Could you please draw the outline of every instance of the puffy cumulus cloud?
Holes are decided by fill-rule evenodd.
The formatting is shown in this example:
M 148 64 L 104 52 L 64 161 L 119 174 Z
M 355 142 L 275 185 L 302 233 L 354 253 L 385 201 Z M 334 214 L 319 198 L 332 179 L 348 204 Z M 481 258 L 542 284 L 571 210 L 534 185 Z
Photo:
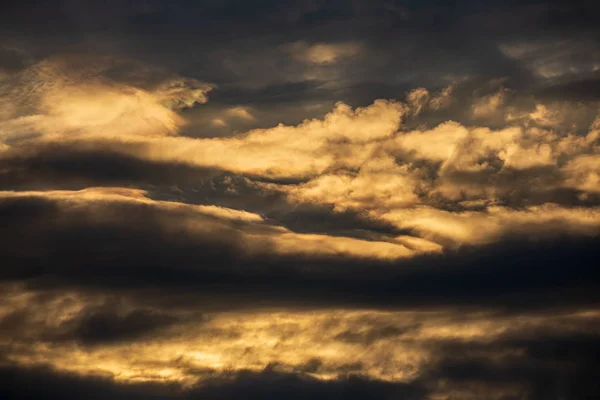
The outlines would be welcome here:
M 169 81 L 160 85 L 154 92 L 89 79 L 81 81 L 62 76 L 58 67 L 44 62 L 24 73 L 35 76 L 26 82 L 36 81 L 32 97 L 39 105 L 27 114 L 4 120 L 1 127 L 4 144 L 11 143 L 17 150 L 19 146 L 31 147 L 33 139 L 41 143 L 70 141 L 73 146 L 93 146 L 92 140 L 111 141 L 108 145 L 113 151 L 119 151 L 154 160 L 177 160 L 186 163 L 270 176 L 301 176 L 318 173 L 326 169 L 339 158 L 347 162 L 351 155 L 335 156 L 328 148 L 334 146 L 330 143 L 348 141 L 358 147 L 364 143 L 393 135 L 404 112 L 404 106 L 398 102 L 379 100 L 371 106 L 354 110 L 341 102 L 322 120 L 309 120 L 296 127 L 280 125 L 274 128 L 254 130 L 237 137 L 220 139 L 196 140 L 184 137 L 173 138 L 185 121 L 173 110 L 191 102 L 203 101 L 210 86 L 197 83 L 183 88 L 180 81 Z M 252 114 L 244 107 L 234 107 L 225 112 L 228 118 L 252 119 Z M 16 84 L 8 91 L 7 98 L 14 92 L 27 89 Z M 215 118 L 214 123 L 221 125 L 226 124 L 225 118 Z
M 419 131 L 406 132 L 394 138 L 395 144 L 393 148 L 405 149 L 409 154 L 413 154 L 418 158 L 439 162 L 449 159 L 456 151 L 456 144 L 460 142 L 468 136 L 468 129 L 457 123 L 451 121 L 440 125 L 433 129 L 425 132 Z
M 524 169 L 556 163 L 556 159 L 562 150 L 568 152 L 581 150 L 578 145 L 585 146 L 587 141 L 575 137 L 559 138 L 551 132 L 535 130 L 524 131 L 521 127 L 512 127 L 497 131 L 493 131 L 487 128 L 479 128 L 469 129 L 451 121 L 426 132 L 411 132 L 399 137 L 396 141 L 402 148 L 417 157 L 441 163 L 440 172 L 444 174 L 458 171 L 469 172 L 479 172 L 487 169 L 498 170 L 505 168 Z M 435 145 L 426 146 L 428 140 L 435 141 Z
M 285 195 L 290 204 L 333 207 L 334 212 L 351 211 L 371 220 L 391 223 L 399 229 L 413 230 L 426 248 L 433 249 L 440 245 L 488 243 L 521 228 L 535 236 L 549 227 L 545 223 L 532 224 L 522 215 L 533 215 L 541 221 L 563 221 L 554 225 L 558 233 L 567 231 L 568 221 L 579 227 L 581 207 L 596 201 L 598 137 L 594 124 L 585 135 L 554 127 L 558 120 L 546 105 L 538 103 L 535 109 L 502 129 L 465 125 L 449 120 L 434 127 L 405 130 L 402 123 L 425 110 L 437 111 L 450 101 L 454 85 L 434 95 L 422 87 L 410 92 L 406 103 L 390 100 L 377 100 L 369 106 L 356 108 L 340 103 L 321 119 L 306 120 L 298 125 L 256 129 L 229 137 L 205 139 L 179 136 L 177 131 L 186 122 L 175 110 L 203 101 L 210 86 L 187 80 L 164 81 L 150 91 L 124 85 L 95 76 L 83 78 L 65 73 L 54 64 L 46 62 L 24 72 L 33 76 L 33 98 L 37 101 L 35 113 L 16 115 L 3 123 L 3 158 L 9 165 L 34 149 L 59 143 L 80 153 L 96 149 L 156 163 L 169 163 L 231 172 L 259 179 L 303 179 L 295 184 L 276 182 L 258 182 L 254 184 L 260 191 Z M 357 239 L 299 235 L 283 231 L 269 239 L 279 252 L 292 254 L 316 252 L 315 242 L 324 241 L 320 253 L 392 258 L 410 256 L 414 252 L 398 242 L 360 245 Z M 477 118 L 496 112 L 503 105 L 506 89 L 497 89 L 499 81 L 488 84 L 496 92 L 476 99 L 473 111 Z M 214 121 L 226 125 L 224 118 L 253 119 L 248 107 L 234 106 Z M 588 218 L 590 226 L 599 223 L 595 208 L 590 208 Z M 478 235 L 471 229 L 475 225 L 489 226 Z M 525 210 L 511 210 L 510 205 L 526 206 Z M 568 199 L 560 191 L 575 190 Z M 493 209 L 490 204 L 505 205 Z
M 363 47 L 359 44 L 350 42 L 346 43 L 317 43 L 311 44 L 302 41 L 289 44 L 286 49 L 293 58 L 304 63 L 322 65 L 333 64 L 343 59 L 358 55 L 361 51 Z
M 142 157 L 154 160 L 173 160 L 205 167 L 214 167 L 236 172 L 271 177 L 303 177 L 319 174 L 337 164 L 348 165 L 355 165 L 368 158 L 372 142 L 392 136 L 396 130 L 404 113 L 405 105 L 392 101 L 378 100 L 373 105 L 355 110 L 341 102 L 321 120 L 307 120 L 297 126 L 280 125 L 273 128 L 252 130 L 244 134 L 229 138 L 193 139 L 183 137 L 173 138 L 164 137 L 151 140 L 134 137 L 127 138 L 126 142 L 141 145 L 129 151 Z
M 268 185 L 271 189 L 284 191 L 293 202 L 327 204 L 340 211 L 350 209 L 367 213 L 370 217 L 394 222 L 400 229 L 413 229 L 427 239 L 437 243 L 460 243 L 465 244 L 488 243 L 512 232 L 525 231 L 534 236 L 549 231 L 556 233 L 569 231 L 594 235 L 598 233 L 599 216 L 596 208 L 576 207 L 553 204 L 553 191 L 573 188 L 581 191 L 580 198 L 597 191 L 595 154 L 598 150 L 595 130 L 590 131 L 585 137 L 536 128 L 512 127 L 496 131 L 481 127 L 469 128 L 454 122 L 448 122 L 428 131 L 399 132 L 389 139 L 378 142 L 367 161 L 356 167 L 339 165 L 335 173 L 328 173 L 295 186 L 287 186 L 277 189 L 276 185 Z M 524 205 L 528 199 L 541 205 L 515 211 L 508 207 L 489 207 L 495 203 L 514 202 L 515 192 Z M 453 211 L 437 208 L 445 202 L 453 202 L 458 209 Z M 482 209 L 476 212 L 462 211 L 478 203 Z M 457 220 L 465 221 L 464 225 L 451 222 Z
M 419 199 L 416 192 L 416 186 L 420 184 L 418 176 L 406 166 L 399 166 L 392 157 L 373 158 L 362 165 L 357 173 L 342 173 L 322 175 L 305 183 L 287 189 L 291 200 L 300 203 L 306 202 L 331 204 L 336 210 L 341 211 L 351 209 L 366 211 L 375 208 L 400 208 L 418 203 Z

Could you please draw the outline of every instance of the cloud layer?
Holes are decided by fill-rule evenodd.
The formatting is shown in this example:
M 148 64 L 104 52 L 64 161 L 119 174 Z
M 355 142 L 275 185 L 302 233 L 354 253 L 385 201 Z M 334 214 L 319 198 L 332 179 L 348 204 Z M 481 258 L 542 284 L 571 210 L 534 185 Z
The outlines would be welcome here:
M 0 398 L 228 399 L 250 398 L 499 399 L 576 399 L 597 397 L 600 326 L 597 267 L 600 245 L 600 111 L 594 6 L 552 2 L 465 4 L 344 1 L 323 2 L 205 2 L 196 5 L 163 1 L 44 5 L 26 1 L 0 17 L 0 170 L 0 350 Z

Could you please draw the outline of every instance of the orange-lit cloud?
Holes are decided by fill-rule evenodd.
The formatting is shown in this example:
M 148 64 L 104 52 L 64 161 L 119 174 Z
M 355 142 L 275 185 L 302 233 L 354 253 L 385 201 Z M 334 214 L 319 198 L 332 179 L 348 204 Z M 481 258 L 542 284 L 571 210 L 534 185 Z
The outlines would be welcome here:
M 175 111 L 204 101 L 211 86 L 188 80 L 172 80 L 161 84 L 152 92 L 95 79 L 82 80 L 65 73 L 60 64 L 45 63 L 28 72 L 37 78 L 34 97 L 39 103 L 33 114 L 15 116 L 2 122 L 3 157 L 30 152 L 39 145 L 57 142 L 75 148 L 104 148 L 146 160 L 181 163 L 267 178 L 304 178 L 305 182 L 293 185 L 257 182 L 256 187 L 268 192 L 282 193 L 293 203 L 331 206 L 336 211 L 352 211 L 414 231 L 418 237 L 430 241 L 429 247 L 446 243 L 488 243 L 512 232 L 544 233 L 550 225 L 554 231 L 597 232 L 600 220 L 596 209 L 540 203 L 517 211 L 503 205 L 511 192 L 535 190 L 538 197 L 556 190 L 572 188 L 581 191 L 580 198 L 598 193 L 597 165 L 598 131 L 594 126 L 585 136 L 549 128 L 555 121 L 545 105 L 538 104 L 528 117 L 537 127 L 513 124 L 502 129 L 491 129 L 484 126 L 468 127 L 450 120 L 428 129 L 404 130 L 404 122 L 427 107 L 435 111 L 450 101 L 452 86 L 433 96 L 423 87 L 410 92 L 406 104 L 392 100 L 377 100 L 371 105 L 355 109 L 341 102 L 321 119 L 306 120 L 298 125 L 257 129 L 230 137 L 203 139 L 178 136 L 178 130 L 186 121 Z M 412 252 L 397 244 L 366 244 L 364 248 L 352 239 L 297 235 L 286 233 L 272 237 L 280 252 L 318 252 L 390 257 L 409 256 Z M 483 118 L 503 105 L 505 91 L 501 89 L 496 93 L 479 98 L 472 109 L 476 117 Z M 233 107 L 225 113 L 231 118 L 254 119 L 246 107 Z M 455 202 L 462 211 L 439 210 L 438 204 L 445 201 Z M 505 177 L 518 173 L 523 181 L 508 182 Z M 327 244 L 318 249 L 309 244 L 317 240 Z M 483 205 L 479 211 L 468 210 L 475 204 Z M 216 118 L 214 123 L 225 124 L 224 119 Z
M 303 372 L 324 379 L 333 379 L 348 373 L 356 373 L 383 380 L 410 382 L 427 374 L 428 367 L 434 364 L 444 355 L 436 353 L 438 346 L 453 342 L 481 346 L 512 338 L 525 338 L 543 330 L 548 335 L 592 332 L 599 313 L 592 311 L 564 311 L 555 315 L 546 315 L 533 312 L 522 316 L 500 315 L 483 312 L 461 312 L 457 310 L 405 311 L 394 312 L 369 310 L 354 311 L 335 309 L 314 312 L 276 310 L 220 313 L 200 313 L 196 310 L 179 311 L 172 314 L 176 321 L 133 341 L 99 343 L 95 346 L 87 346 L 75 340 L 49 341 L 44 339 L 68 335 L 69 329 L 80 326 L 96 310 L 110 310 L 117 315 L 128 315 L 141 309 L 133 302 L 122 302 L 108 308 L 111 303 L 99 296 L 74 293 L 55 295 L 46 294 L 50 302 L 39 302 L 45 294 L 15 288 L 5 288 L 8 293 L 0 319 L 13 312 L 29 312 L 28 316 L 20 328 L 21 338 L 13 341 L 10 359 L 23 365 L 49 364 L 56 368 L 81 374 L 105 374 L 118 381 L 129 382 L 141 381 L 176 382 L 189 385 L 223 371 L 261 371 L 270 365 L 282 371 Z M 501 364 L 512 357 L 524 357 L 517 349 L 492 348 L 489 355 L 495 363 Z M 39 341 L 33 348 L 24 345 L 31 339 Z M 8 337 L 1 335 L 0 344 L 6 346 Z M 168 311 L 145 309 L 148 314 Z
M 593 1 L 464 2 L 336 1 L 201 1 L 197 2 L 105 0 L 101 2 L 13 2 L 0 13 L 0 399 L 221 400 L 255 399 L 568 400 L 600 398 L 600 280 L 596 277 L 600 248 L 600 51 L 597 19 L 600 9 Z
M 0 199 L 18 199 L 39 198 L 57 202 L 60 207 L 70 210 L 87 212 L 101 224 L 119 216 L 109 216 L 101 211 L 100 206 L 105 205 L 125 203 L 155 208 L 166 213 L 165 218 L 170 214 L 174 223 L 167 222 L 162 226 L 173 232 L 179 230 L 193 232 L 201 235 L 208 234 L 212 230 L 234 233 L 232 241 L 241 240 L 250 254 L 262 254 L 267 251 L 282 255 L 328 256 L 352 257 L 391 260 L 439 250 L 436 246 L 406 246 L 402 240 L 388 242 L 363 240 L 347 237 L 295 233 L 283 227 L 266 224 L 262 217 L 254 213 L 215 206 L 193 205 L 183 203 L 151 200 L 147 197 L 145 192 L 137 189 L 115 188 L 90 188 L 80 191 L 14 192 L 0 191 Z

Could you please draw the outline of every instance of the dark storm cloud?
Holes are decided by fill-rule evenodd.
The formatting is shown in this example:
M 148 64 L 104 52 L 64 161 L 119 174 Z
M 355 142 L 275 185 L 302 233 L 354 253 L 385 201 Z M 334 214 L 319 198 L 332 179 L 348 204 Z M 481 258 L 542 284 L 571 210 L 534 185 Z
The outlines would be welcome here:
M 64 1 L 59 3 L 37 2 L 19 2 L 5 6 L 3 29 L 15 37 L 30 43 L 29 48 L 40 56 L 70 47 L 128 55 L 166 68 L 170 71 L 216 83 L 224 91 L 215 97 L 215 104 L 260 104 L 264 107 L 283 102 L 343 100 L 352 104 L 365 104 L 378 97 L 395 97 L 416 86 L 440 87 L 456 79 L 486 79 L 508 77 L 507 86 L 518 88 L 536 86 L 542 78 L 536 77 L 526 60 L 508 57 L 498 47 L 502 44 L 520 45 L 540 41 L 586 40 L 591 47 L 580 49 L 568 59 L 593 60 L 599 44 L 591 18 L 598 6 L 590 2 L 538 1 L 519 3 L 469 1 L 465 2 L 386 2 L 344 1 L 299 3 L 293 2 L 166 2 L 162 1 L 90 2 L 83 3 Z M 355 56 L 330 66 L 306 65 L 285 53 L 285 46 L 301 41 L 307 44 L 361 42 L 365 48 Z M 319 88 L 319 78 L 339 83 L 325 89 Z M 35 32 L 40 29 L 55 33 L 50 37 Z M 562 96 L 570 96 L 568 86 Z M 305 115 L 290 120 L 299 122 Z
M 66 207 L 51 199 L 26 198 L 2 199 L 0 206 L 3 267 L 0 272 L 3 280 L 25 280 L 34 285 L 113 289 L 152 292 L 157 283 L 163 287 L 166 302 L 170 292 L 190 295 L 185 302 L 196 298 L 208 307 L 243 307 L 255 304 L 322 305 L 400 307 L 413 305 L 432 306 L 459 304 L 493 305 L 515 309 L 536 308 L 545 305 L 597 304 L 598 281 L 595 266 L 599 246 L 597 237 L 563 236 L 534 239 L 510 237 L 493 245 L 445 251 L 437 255 L 426 255 L 400 261 L 390 262 L 319 255 L 290 255 L 270 253 L 268 240 L 258 251 L 244 241 L 245 234 L 270 228 L 235 222 L 220 222 L 209 216 L 193 217 L 201 230 L 185 229 L 189 217 L 186 212 L 162 210 L 153 206 L 123 203 L 99 203 L 84 207 Z M 163 295 L 157 294 L 155 300 L 160 302 Z
M 519 387 L 522 395 L 527 394 L 527 398 L 536 400 L 565 398 L 569 399 L 592 398 L 599 392 L 598 380 L 600 379 L 598 358 L 600 350 L 600 337 L 597 333 L 585 334 L 565 334 L 552 337 L 541 334 L 528 338 L 503 339 L 489 343 L 482 344 L 472 343 L 467 344 L 459 342 L 440 344 L 441 361 L 428 373 L 428 379 L 451 382 L 450 387 L 464 385 L 482 384 L 490 389 L 495 388 L 499 390 L 513 386 Z M 492 361 L 496 355 L 498 361 Z
M 0 159 L 0 189 L 5 190 L 33 190 L 56 189 L 75 190 L 93 186 L 135 185 L 139 186 L 156 185 L 166 185 L 170 187 L 177 185 L 195 185 L 220 172 L 204 168 L 195 167 L 180 163 L 154 162 L 114 152 L 109 149 L 79 149 L 58 144 L 34 149 L 28 149 L 23 152 L 15 151 L 13 155 Z
M 57 262 L 56 267 L 66 276 L 87 270 L 95 270 L 102 276 L 111 270 L 126 279 L 129 274 L 134 281 L 138 278 L 130 275 L 138 267 L 144 275 L 154 269 L 152 263 L 159 267 L 155 272 L 169 274 L 168 270 L 162 270 L 161 265 L 208 265 L 209 270 L 218 271 L 221 263 L 229 263 L 242 251 L 243 245 L 238 234 L 234 229 L 225 227 L 221 239 L 216 230 L 206 237 L 207 241 L 195 239 L 184 232 L 177 236 L 170 235 L 163 229 L 172 223 L 176 226 L 177 214 L 162 214 L 151 207 L 138 207 L 125 204 L 121 207 L 105 209 L 100 203 L 97 209 L 77 210 L 63 210 L 52 201 L 31 198 L 23 201 L 3 201 L 1 214 L 12 227 L 5 230 L 6 239 L 3 256 L 7 263 L 3 269 L 5 276 L 45 275 L 47 268 Z M 211 223 L 206 219 L 204 227 L 210 230 Z M 139 255 L 147 261 L 138 260 Z

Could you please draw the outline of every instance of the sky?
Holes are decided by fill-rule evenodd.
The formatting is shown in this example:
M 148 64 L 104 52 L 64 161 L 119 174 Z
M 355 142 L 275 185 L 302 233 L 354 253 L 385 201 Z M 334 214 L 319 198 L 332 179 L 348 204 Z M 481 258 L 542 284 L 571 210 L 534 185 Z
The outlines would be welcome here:
M 304 0 L 88 0 L 6 1 L 0 7 L 0 384 L 0 399 L 230 400 L 240 399 L 564 400 L 600 397 L 600 173 L 600 6 L 596 1 L 538 0 Z

